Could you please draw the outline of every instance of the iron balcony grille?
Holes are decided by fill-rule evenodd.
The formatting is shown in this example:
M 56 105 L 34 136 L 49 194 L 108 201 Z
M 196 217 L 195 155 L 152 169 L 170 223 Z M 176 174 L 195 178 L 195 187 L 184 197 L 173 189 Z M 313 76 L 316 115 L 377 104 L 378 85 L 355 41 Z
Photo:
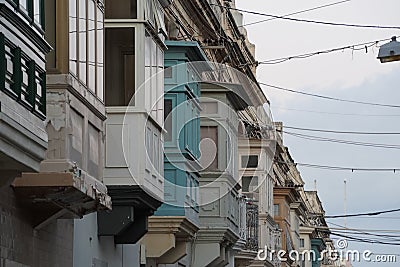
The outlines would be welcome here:
M 247 235 L 246 246 L 245 246 L 247 250 L 258 251 L 258 234 L 259 230 L 258 209 L 258 205 L 255 204 L 251 202 L 247 202 L 246 207 L 246 213 L 247 231 Z

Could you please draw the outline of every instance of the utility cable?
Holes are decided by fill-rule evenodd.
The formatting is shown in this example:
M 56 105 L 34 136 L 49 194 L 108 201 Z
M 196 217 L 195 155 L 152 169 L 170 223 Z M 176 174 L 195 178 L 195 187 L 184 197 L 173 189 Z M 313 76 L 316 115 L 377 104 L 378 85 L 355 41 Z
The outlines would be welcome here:
M 284 164 L 298 166 L 310 168 L 320 169 L 336 171 L 349 171 L 353 172 L 357 171 L 368 172 L 392 172 L 397 173 L 395 172 L 400 171 L 400 168 L 368 168 L 348 167 L 334 166 L 326 165 L 310 164 L 306 163 L 292 162 L 278 161 L 280 160 L 275 160 L 273 161 L 280 164 Z
M 299 138 L 312 141 L 325 142 L 336 143 L 350 145 L 366 147 L 382 148 L 389 149 L 400 149 L 400 145 L 393 144 L 373 143 L 354 141 L 350 140 L 338 139 L 329 138 L 317 136 L 290 132 L 286 131 L 277 130 L 278 132 L 282 132 L 289 135 Z
M 327 133 L 342 134 L 346 134 L 365 135 L 400 135 L 400 132 L 370 132 L 350 131 L 341 131 L 333 130 L 317 129 L 307 128 L 288 126 L 284 125 L 283 128 L 298 130 L 303 131 L 320 132 Z
M 351 27 L 358 28 L 364 28 L 383 29 L 400 29 L 400 26 L 393 26 L 371 25 L 362 25 L 358 24 L 340 23 L 321 21 L 303 19 L 299 19 L 290 17 L 280 16 L 269 14 L 258 12 L 240 9 L 216 4 L 211 4 L 209 5 L 218 6 L 224 8 L 241 12 L 246 13 L 263 16 L 279 19 L 287 20 L 291 21 L 309 23 L 325 25 L 332 26 Z
M 376 216 L 382 214 L 392 213 L 396 212 L 400 212 L 400 209 L 394 209 L 390 210 L 378 211 L 373 212 L 363 213 L 350 214 L 340 215 L 333 215 L 323 216 L 326 218 L 344 218 L 351 217 L 368 216 Z
M 287 17 L 293 15 L 295 15 L 315 10 L 340 4 L 347 2 L 349 2 L 352 0 L 343 0 L 345 1 L 340 1 L 324 5 L 319 6 L 312 8 L 307 9 L 299 11 L 298 11 L 284 15 L 281 16 L 283 17 Z M 237 27 L 242 27 L 249 26 L 265 22 L 277 19 L 278 18 L 268 18 L 270 19 L 266 19 L 249 23 L 244 24 Z
M 372 114 L 354 113 L 350 113 L 332 112 L 322 111 L 312 110 L 308 110 L 293 108 L 287 108 L 276 106 L 271 106 L 271 109 L 279 109 L 291 111 L 302 112 L 319 114 L 330 115 L 349 116 L 371 117 L 400 117 L 400 114 Z
M 307 58 L 318 55 L 325 54 L 347 50 L 357 51 L 360 50 L 364 50 L 367 54 L 370 47 L 378 46 L 379 43 L 389 41 L 392 39 L 390 38 L 385 38 L 387 39 L 382 39 L 378 40 L 365 42 L 356 44 L 350 45 L 334 48 L 318 51 L 295 55 L 291 56 L 272 59 L 255 62 L 258 64 L 267 64 L 269 65 L 283 63 L 283 62 L 295 59 L 302 59 Z
M 345 99 L 316 94 L 304 92 L 302 91 L 290 89 L 265 83 L 261 82 L 258 83 L 261 85 L 263 85 L 268 87 L 271 88 L 279 90 L 293 93 L 305 95 L 313 97 L 319 98 L 336 101 L 343 102 L 358 104 L 376 106 L 385 107 L 396 108 L 400 108 L 400 106 L 398 105 L 386 104 L 380 103 L 366 102 L 362 101 Z

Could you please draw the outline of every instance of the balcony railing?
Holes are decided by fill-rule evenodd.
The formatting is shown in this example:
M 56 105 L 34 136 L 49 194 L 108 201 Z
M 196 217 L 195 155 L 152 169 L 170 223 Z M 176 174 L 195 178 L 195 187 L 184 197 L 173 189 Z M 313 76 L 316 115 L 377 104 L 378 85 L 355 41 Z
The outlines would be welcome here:
M 240 215 L 239 222 L 239 235 L 241 240 L 246 240 L 247 238 L 247 219 L 246 206 L 247 201 L 245 196 L 244 196 L 240 198 L 239 203 L 239 213 L 240 211 L 239 217 Z
M 255 204 L 250 201 L 246 203 L 246 222 L 247 230 L 246 234 L 247 234 L 246 242 L 246 246 L 245 246 L 247 250 L 257 251 L 258 249 L 258 235 L 259 229 L 258 209 L 258 205 Z

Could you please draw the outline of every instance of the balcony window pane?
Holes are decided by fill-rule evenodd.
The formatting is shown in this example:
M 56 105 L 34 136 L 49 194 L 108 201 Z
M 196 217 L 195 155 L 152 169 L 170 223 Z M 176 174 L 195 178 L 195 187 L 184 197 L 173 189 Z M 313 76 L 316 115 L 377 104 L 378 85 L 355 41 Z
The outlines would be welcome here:
M 78 32 L 77 25 L 77 9 L 76 0 L 69 0 L 69 52 L 70 64 L 69 62 L 70 71 L 72 74 L 77 75 L 77 30 Z
M 106 106 L 127 106 L 130 102 L 135 92 L 135 32 L 134 28 L 110 28 L 106 30 L 106 43 L 107 47 L 106 52 L 106 60 L 107 64 L 106 73 Z
M 253 192 L 257 189 L 258 183 L 258 177 L 256 176 L 245 176 L 243 177 L 242 178 L 242 191 L 245 192 Z
M 218 168 L 218 128 L 215 126 L 202 126 L 201 129 L 201 150 L 202 154 L 201 157 L 201 161 L 202 167 L 211 170 L 217 170 Z
M 43 0 L 34 0 L 33 3 L 33 14 L 35 23 L 41 25 L 42 20 L 41 15 L 42 17 L 41 10 L 41 5 Z
M 86 0 L 79 0 L 79 79 L 85 84 L 87 83 L 86 78 L 86 72 L 87 50 L 87 34 L 86 30 L 87 30 L 86 24 L 87 26 L 86 13 Z
M 88 71 L 89 69 L 88 76 L 88 87 L 91 91 L 95 92 L 96 72 L 96 60 L 95 56 L 96 50 L 96 35 L 95 37 L 96 32 L 95 23 L 96 5 L 93 0 L 88 0 Z
M 241 167 L 244 168 L 257 168 L 258 166 L 258 156 L 256 155 L 251 155 L 249 156 L 242 156 L 241 159 Z
M 103 27 L 104 23 L 103 24 L 104 15 L 102 11 L 98 8 L 97 11 L 97 85 L 96 92 L 98 97 L 102 100 L 103 100 L 104 94 L 104 31 Z
M 153 42 L 154 42 L 150 34 L 146 31 L 145 34 L 145 87 L 145 105 L 146 109 L 150 110 L 152 107 L 152 94 L 154 94 L 153 89 L 152 90 L 153 86 L 151 79 L 152 73 L 152 54 L 156 52 L 153 50 Z
M 279 216 L 280 214 L 280 209 L 279 204 L 274 204 L 274 216 Z
M 28 13 L 28 0 L 19 0 L 20 7 L 22 10 L 23 11 L 26 13 Z
M 107 0 L 105 1 L 106 11 L 106 18 L 109 19 L 136 19 L 137 17 L 137 0 Z
M 173 104 L 171 99 L 165 99 L 164 102 L 164 120 L 165 122 L 164 127 L 167 132 L 165 135 L 165 141 L 172 141 L 172 116 L 171 111 L 172 113 Z

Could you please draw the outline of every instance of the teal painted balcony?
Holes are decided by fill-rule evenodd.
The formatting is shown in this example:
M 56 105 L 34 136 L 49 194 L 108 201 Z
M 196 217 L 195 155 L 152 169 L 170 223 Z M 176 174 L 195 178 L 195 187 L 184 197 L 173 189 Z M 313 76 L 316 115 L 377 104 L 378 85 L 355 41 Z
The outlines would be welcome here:
M 164 106 L 165 110 L 164 117 L 164 127 L 167 132 L 165 136 L 164 172 L 166 181 L 164 198 L 166 202 L 157 210 L 156 215 L 165 216 L 183 216 L 198 225 L 199 220 L 198 216 L 199 210 L 198 206 L 199 182 L 199 161 L 200 153 L 199 149 L 200 137 L 200 86 L 197 82 L 200 78 L 190 63 L 200 61 L 205 61 L 206 57 L 197 42 L 166 41 L 168 49 L 165 54 L 165 87 Z

